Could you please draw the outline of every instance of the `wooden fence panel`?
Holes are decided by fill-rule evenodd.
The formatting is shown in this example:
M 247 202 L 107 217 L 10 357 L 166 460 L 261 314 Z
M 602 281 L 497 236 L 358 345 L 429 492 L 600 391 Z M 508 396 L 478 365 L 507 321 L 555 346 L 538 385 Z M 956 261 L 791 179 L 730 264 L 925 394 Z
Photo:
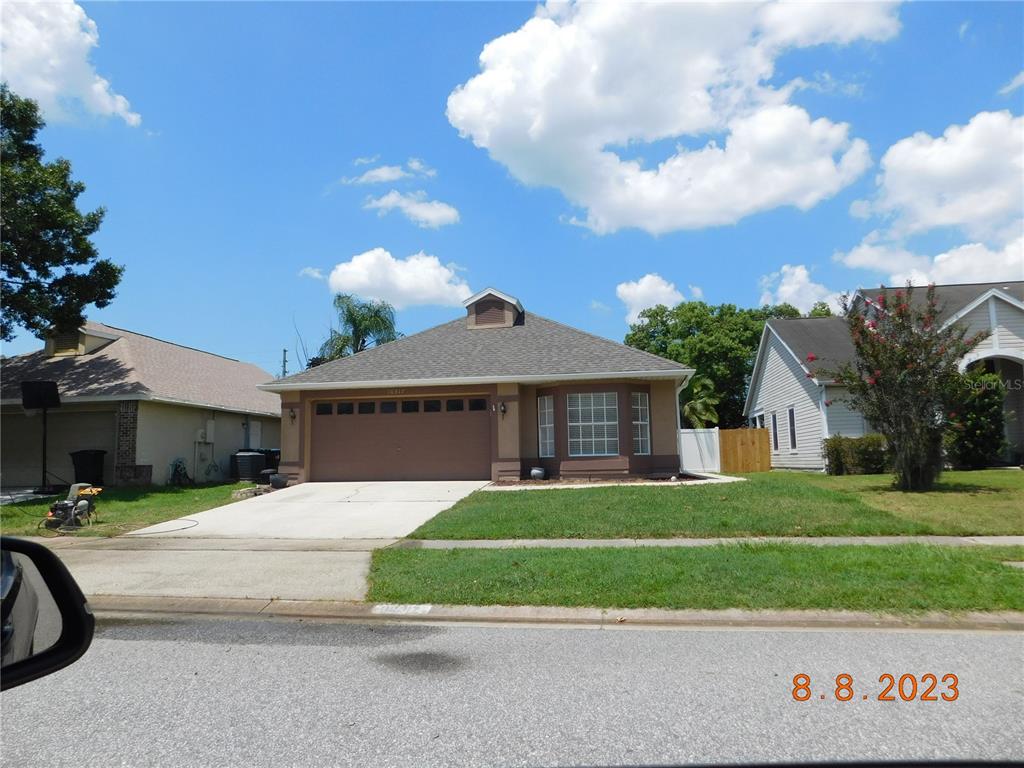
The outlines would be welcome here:
M 719 430 L 721 462 L 721 473 L 731 473 L 763 472 L 771 470 L 771 460 L 768 429 L 741 428 L 735 429 Z

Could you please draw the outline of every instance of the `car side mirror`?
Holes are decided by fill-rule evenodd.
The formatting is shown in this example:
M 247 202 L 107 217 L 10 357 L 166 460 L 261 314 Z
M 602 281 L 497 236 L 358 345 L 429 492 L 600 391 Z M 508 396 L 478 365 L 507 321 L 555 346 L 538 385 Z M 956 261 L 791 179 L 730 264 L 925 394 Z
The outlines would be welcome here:
M 0 655 L 0 690 L 7 690 L 64 668 L 80 658 L 92 642 L 95 621 L 84 596 L 68 570 L 55 554 L 42 545 L 3 535 L 0 539 Z

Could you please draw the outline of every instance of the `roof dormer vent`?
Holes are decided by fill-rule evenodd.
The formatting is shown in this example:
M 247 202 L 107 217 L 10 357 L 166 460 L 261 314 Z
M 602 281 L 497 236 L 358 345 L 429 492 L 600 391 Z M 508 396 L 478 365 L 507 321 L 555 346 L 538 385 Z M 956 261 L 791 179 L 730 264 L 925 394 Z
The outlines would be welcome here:
M 466 299 L 463 303 L 467 310 L 467 326 L 472 329 L 497 328 L 507 328 L 521 323 L 523 319 L 523 308 L 520 302 L 514 297 L 492 288 L 487 288 Z

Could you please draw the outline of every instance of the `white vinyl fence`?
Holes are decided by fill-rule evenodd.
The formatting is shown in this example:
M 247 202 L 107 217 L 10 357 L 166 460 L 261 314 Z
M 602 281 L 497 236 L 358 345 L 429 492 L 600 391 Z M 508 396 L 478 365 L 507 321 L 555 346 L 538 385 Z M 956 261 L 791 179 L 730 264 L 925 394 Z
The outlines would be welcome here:
M 709 472 L 720 472 L 720 445 L 718 428 L 710 429 L 678 429 L 678 447 L 682 471 Z

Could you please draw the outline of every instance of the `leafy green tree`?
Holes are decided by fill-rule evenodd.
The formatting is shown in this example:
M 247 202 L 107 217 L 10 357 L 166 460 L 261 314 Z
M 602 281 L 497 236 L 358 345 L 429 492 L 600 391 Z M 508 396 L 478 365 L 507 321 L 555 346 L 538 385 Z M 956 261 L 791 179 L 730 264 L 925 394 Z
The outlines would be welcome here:
M 83 323 L 85 306 L 105 307 L 114 299 L 123 268 L 106 259 L 100 259 L 90 238 L 101 225 L 105 209 L 82 213 L 76 203 L 85 188 L 84 184 L 71 178 L 71 164 L 63 158 L 44 163 L 42 147 L 36 141 L 37 134 L 44 126 L 37 104 L 10 91 L 6 84 L 0 84 L 0 257 L 0 339 L 10 341 L 19 325 L 41 336 L 49 332 L 73 330 Z
M 719 418 L 716 408 L 721 399 L 715 391 L 714 384 L 708 377 L 694 374 L 683 393 L 682 417 L 685 424 L 689 427 L 699 429 L 705 428 L 709 423 L 718 424 Z
M 671 308 L 662 305 L 643 311 L 638 322 L 632 325 L 625 339 L 626 344 L 693 367 L 712 383 L 712 390 L 720 398 L 716 406 L 720 426 L 728 429 L 744 425 L 743 409 L 747 386 L 765 321 L 770 318 L 795 318 L 801 316 L 799 310 L 787 304 L 750 309 L 743 309 L 731 304 L 712 306 L 700 301 L 688 301 Z
M 817 371 L 817 376 L 827 373 L 848 389 L 847 400 L 887 441 L 896 476 L 895 483 L 900 490 L 922 491 L 931 489 L 942 468 L 943 435 L 949 424 L 949 417 L 960 397 L 959 361 L 986 336 L 982 332 L 967 339 L 967 329 L 959 324 L 943 325 L 937 321 L 938 309 L 933 285 L 927 288 L 926 302 L 913 302 L 913 288 L 908 284 L 905 289 L 881 292 L 864 311 L 850 312 L 849 302 L 844 298 L 844 308 L 856 354 L 854 363 L 846 364 L 836 371 Z
M 817 301 L 812 307 L 808 313 L 807 317 L 830 317 L 834 315 L 828 303 L 823 301 Z
M 1006 395 L 1006 387 L 998 375 L 978 369 L 959 375 L 958 394 L 948 414 L 949 425 L 945 437 L 946 452 L 954 467 L 968 469 L 983 469 L 998 461 L 1000 453 L 1007 447 L 1004 435 L 1005 417 L 1003 406 Z
M 338 314 L 339 329 L 331 329 L 329 337 L 321 346 L 318 355 L 310 359 L 309 368 L 331 360 L 355 354 L 373 346 L 393 341 L 399 336 L 395 329 L 395 309 L 385 301 L 365 301 L 348 294 L 337 294 L 332 302 Z

